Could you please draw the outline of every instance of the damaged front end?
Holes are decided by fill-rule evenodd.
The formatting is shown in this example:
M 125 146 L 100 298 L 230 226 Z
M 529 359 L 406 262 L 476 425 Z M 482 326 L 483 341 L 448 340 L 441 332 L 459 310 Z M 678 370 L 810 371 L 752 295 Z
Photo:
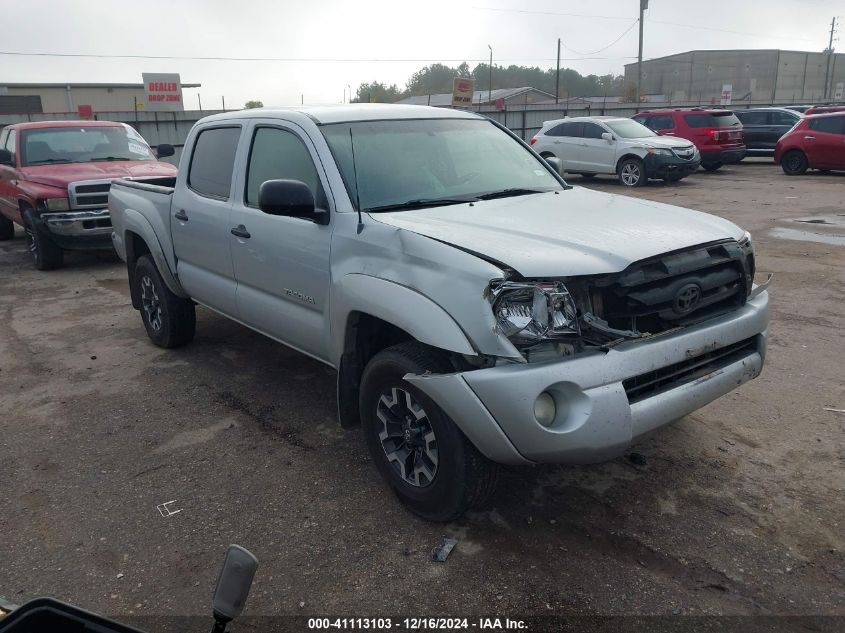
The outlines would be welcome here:
M 522 279 L 514 271 L 507 271 L 505 278 L 491 281 L 489 296 L 499 329 L 517 348 L 527 361 L 571 355 L 591 349 L 608 349 L 625 341 L 649 338 L 666 334 L 741 308 L 751 296 L 755 271 L 754 251 L 750 235 L 739 241 L 729 240 L 706 244 L 662 255 L 633 263 L 621 272 L 600 275 L 538 280 Z

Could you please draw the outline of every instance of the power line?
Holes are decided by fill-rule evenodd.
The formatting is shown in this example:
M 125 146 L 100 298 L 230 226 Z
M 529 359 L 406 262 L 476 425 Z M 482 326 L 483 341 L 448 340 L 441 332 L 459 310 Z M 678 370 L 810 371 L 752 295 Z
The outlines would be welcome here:
M 797 41 L 816 42 L 812 39 L 788 36 L 747 32 L 688 24 L 657 20 L 650 19 L 648 23 L 674 26 L 709 31 L 772 39 L 792 40 Z M 618 20 L 626 20 L 630 18 L 623 16 L 617 16 L 595 15 L 542 11 L 515 9 L 484 7 L 477 7 L 471 7 L 476 10 L 492 11 L 525 14 L 547 15 L 588 18 Z
M 606 46 L 595 51 L 589 52 L 581 52 L 573 49 L 568 46 L 562 42 L 561 43 L 563 47 L 572 52 L 579 55 L 594 55 L 602 52 L 608 49 L 617 43 L 635 27 L 638 23 L 638 20 L 634 20 L 634 22 L 619 36 Z
M 411 63 L 444 62 L 454 63 L 459 62 L 488 62 L 483 58 L 455 58 L 451 59 L 435 58 L 298 58 L 205 56 L 151 55 L 129 54 L 58 53 L 10 51 L 0 51 L 0 55 L 19 56 L 74 58 L 119 59 L 143 59 L 193 61 L 232 61 L 302 63 L 318 63 L 322 62 L 335 63 L 345 62 L 356 63 Z M 593 57 L 566 58 L 561 61 L 602 60 L 632 59 L 632 56 L 608 57 Z M 552 61 L 556 58 L 504 58 L 500 61 L 514 62 L 545 61 Z

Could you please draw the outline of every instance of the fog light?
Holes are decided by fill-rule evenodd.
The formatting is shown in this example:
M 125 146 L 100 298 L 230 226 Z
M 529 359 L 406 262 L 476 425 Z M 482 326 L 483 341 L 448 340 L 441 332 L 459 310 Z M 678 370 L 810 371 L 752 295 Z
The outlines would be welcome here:
M 556 416 L 556 408 L 554 398 L 547 392 L 543 392 L 536 398 L 534 405 L 534 415 L 537 421 L 543 426 L 548 427 L 552 425 Z

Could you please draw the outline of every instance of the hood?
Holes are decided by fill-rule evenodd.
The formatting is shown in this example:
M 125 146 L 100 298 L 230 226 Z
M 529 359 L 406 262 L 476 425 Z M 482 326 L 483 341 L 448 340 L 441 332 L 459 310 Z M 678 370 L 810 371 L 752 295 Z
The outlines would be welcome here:
M 634 262 L 684 248 L 724 239 L 741 239 L 744 232 L 731 222 L 705 213 L 627 196 L 607 194 L 577 187 L 555 194 L 551 192 L 435 208 L 371 214 L 373 220 L 429 237 L 509 266 L 527 278 L 577 276 L 619 272 Z
M 674 148 L 689 147 L 694 145 L 693 142 L 687 139 L 663 135 L 659 135 L 652 137 L 646 137 L 634 139 L 627 139 L 628 142 L 639 142 L 646 146 L 650 146 L 658 148 Z
M 27 181 L 54 187 L 66 188 L 70 183 L 85 180 L 104 180 L 124 178 L 162 177 L 175 176 L 178 168 L 168 163 L 149 160 L 151 161 L 112 161 L 77 163 L 65 163 L 22 167 L 20 171 Z

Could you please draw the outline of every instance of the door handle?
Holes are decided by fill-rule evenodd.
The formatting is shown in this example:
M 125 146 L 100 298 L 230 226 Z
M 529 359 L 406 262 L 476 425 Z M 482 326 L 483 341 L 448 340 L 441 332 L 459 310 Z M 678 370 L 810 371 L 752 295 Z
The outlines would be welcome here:
M 813 140 L 816 138 L 813 136 L 805 136 L 804 139 L 807 140 Z
M 231 234 L 244 239 L 250 239 L 251 235 L 243 224 L 234 227 L 230 230 Z
M 178 220 L 183 222 L 187 222 L 189 219 L 184 209 L 180 209 L 174 214 L 174 218 Z

